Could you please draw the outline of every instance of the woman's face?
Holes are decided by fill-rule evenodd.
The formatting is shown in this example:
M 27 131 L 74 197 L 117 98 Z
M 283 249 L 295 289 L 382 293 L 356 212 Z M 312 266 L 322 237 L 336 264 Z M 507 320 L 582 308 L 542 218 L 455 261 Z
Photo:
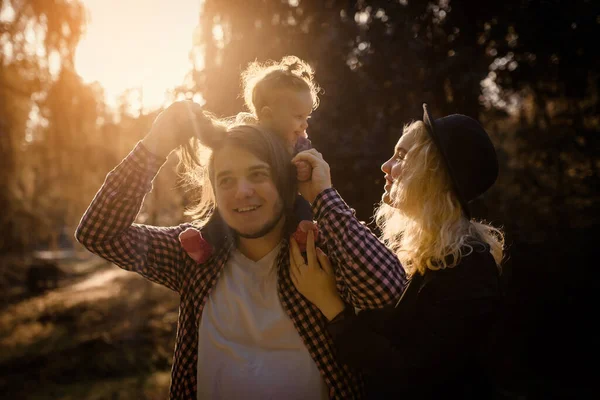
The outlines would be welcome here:
M 385 180 L 384 193 L 382 197 L 383 202 L 389 205 L 393 205 L 391 194 L 393 188 L 400 184 L 402 176 L 402 172 L 405 167 L 405 159 L 408 152 L 413 145 L 415 140 L 414 131 L 410 131 L 403 134 L 395 146 L 393 156 L 382 165 L 381 169 L 385 174 Z

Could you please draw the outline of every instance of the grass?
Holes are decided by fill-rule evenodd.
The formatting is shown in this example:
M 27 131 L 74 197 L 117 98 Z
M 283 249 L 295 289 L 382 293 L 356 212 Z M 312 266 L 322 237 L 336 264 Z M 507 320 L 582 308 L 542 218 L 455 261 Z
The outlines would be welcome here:
M 24 399 L 162 399 L 167 398 L 179 300 L 177 294 L 167 289 L 151 283 L 136 274 L 127 272 L 107 263 L 79 274 L 75 278 L 63 280 L 59 288 L 36 296 L 20 296 L 0 310 L 0 392 L 5 398 Z

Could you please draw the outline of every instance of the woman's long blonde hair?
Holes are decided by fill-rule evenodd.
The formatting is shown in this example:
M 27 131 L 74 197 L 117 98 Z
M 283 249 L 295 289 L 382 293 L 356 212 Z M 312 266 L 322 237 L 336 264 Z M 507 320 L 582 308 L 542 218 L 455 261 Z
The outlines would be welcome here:
M 421 121 L 416 121 L 404 127 L 403 135 L 414 135 L 414 143 L 405 156 L 401 178 L 392 185 L 389 204 L 381 203 L 375 213 L 375 220 L 382 232 L 382 239 L 387 246 L 394 251 L 409 274 L 417 272 L 422 274 L 428 269 L 437 270 L 456 266 L 462 258 L 476 250 L 481 251 L 485 244 L 489 245 L 490 251 L 500 269 L 504 248 L 504 236 L 502 231 L 483 221 L 468 220 L 464 215 L 459 201 L 453 190 L 451 181 L 438 149 L 427 131 L 425 124 Z

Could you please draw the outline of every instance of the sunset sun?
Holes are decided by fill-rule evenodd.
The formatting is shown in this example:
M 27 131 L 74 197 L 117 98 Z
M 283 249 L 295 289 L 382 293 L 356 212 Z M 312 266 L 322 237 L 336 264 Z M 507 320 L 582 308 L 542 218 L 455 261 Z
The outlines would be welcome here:
M 88 13 L 88 26 L 76 52 L 75 67 L 85 82 L 99 82 L 105 90 L 106 102 L 113 107 L 119 96 L 127 89 L 140 90 L 144 110 L 157 109 L 164 104 L 167 91 L 182 83 L 186 74 L 191 68 L 189 54 L 192 47 L 193 34 L 198 25 L 201 0 L 180 0 L 168 3 L 160 0 L 83 0 Z

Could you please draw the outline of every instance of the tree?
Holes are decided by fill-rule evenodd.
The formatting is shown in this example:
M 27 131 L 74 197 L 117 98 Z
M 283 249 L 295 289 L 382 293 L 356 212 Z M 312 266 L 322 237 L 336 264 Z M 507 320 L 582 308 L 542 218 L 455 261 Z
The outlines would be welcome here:
M 511 0 L 493 3 L 470 0 L 400 1 L 263 1 L 207 0 L 204 5 L 196 48 L 191 52 L 197 63 L 184 89 L 189 97 L 200 92 L 209 110 L 227 116 L 242 110 L 238 73 L 252 60 L 278 59 L 285 54 L 294 54 L 309 61 L 316 69 L 317 80 L 324 89 L 321 104 L 309 126 L 309 136 L 331 165 L 334 185 L 362 219 L 368 220 L 381 192 L 382 175 L 377 166 L 389 156 L 391 146 L 398 138 L 405 123 L 422 117 L 421 102 L 428 102 L 435 116 L 457 112 L 481 119 L 489 131 L 499 153 L 501 175 L 494 189 L 474 204 L 474 213 L 503 226 L 507 233 L 510 259 L 505 264 L 511 307 L 501 349 L 509 358 L 509 367 L 521 366 L 529 376 L 512 378 L 514 382 L 545 378 L 538 371 L 551 364 L 546 355 L 551 341 L 562 335 L 574 340 L 573 333 L 555 329 L 559 316 L 572 322 L 585 311 L 574 310 L 572 304 L 589 311 L 589 296 L 576 296 L 588 274 L 563 280 L 566 265 L 584 265 L 593 247 L 591 236 L 598 223 L 598 109 L 599 59 L 594 39 L 600 35 L 600 4 L 591 0 Z M 538 360 L 526 362 L 517 349 L 535 348 Z M 536 338 L 543 333 L 548 340 L 531 341 L 515 333 L 521 330 Z M 543 394 L 559 393 L 559 386 L 544 383 Z M 538 311 L 546 301 L 554 305 L 546 314 Z M 575 386 L 564 389 L 576 393 Z M 535 390 L 521 386 L 522 391 Z
M 197 65 L 189 80 L 189 93 L 200 92 L 206 101 L 206 108 L 222 115 L 231 115 L 241 110 L 239 73 L 248 62 L 254 60 L 278 59 L 285 54 L 295 54 L 315 65 L 318 81 L 324 89 L 321 95 L 321 105 L 315 114 L 309 130 L 313 142 L 332 164 L 335 185 L 365 219 L 370 217 L 383 183 L 382 175 L 376 166 L 384 161 L 392 144 L 400 135 L 403 124 L 422 115 L 421 103 L 427 101 L 437 115 L 460 111 L 477 117 L 479 109 L 480 81 L 486 77 L 490 60 L 485 57 L 485 48 L 477 39 L 478 26 L 482 29 L 488 14 L 478 17 L 477 10 L 464 7 L 453 13 L 447 1 L 433 3 L 408 1 L 392 2 L 387 1 L 327 2 L 305 1 L 270 2 L 257 0 L 243 4 L 237 1 L 206 1 L 201 17 L 201 29 L 193 55 L 204 54 L 203 62 Z
M 33 137 L 34 125 L 39 103 L 54 79 L 56 70 L 62 67 L 72 67 L 75 47 L 79 40 L 84 24 L 83 6 L 77 2 L 65 0 L 50 1 L 46 0 L 2 0 L 0 4 L 0 8 L 7 10 L 6 16 L 0 23 L 2 51 L 0 51 L 0 63 L 3 67 L 0 76 L 0 118 L 0 157 L 3 163 L 0 173 L 0 206 L 3 210 L 0 226 L 4 233 L 0 246 L 1 251 L 14 250 L 24 245 L 28 234 L 23 225 L 29 226 L 38 222 L 38 218 L 23 206 L 23 185 L 27 185 L 21 178 L 21 168 L 24 162 L 23 148 L 38 138 Z

